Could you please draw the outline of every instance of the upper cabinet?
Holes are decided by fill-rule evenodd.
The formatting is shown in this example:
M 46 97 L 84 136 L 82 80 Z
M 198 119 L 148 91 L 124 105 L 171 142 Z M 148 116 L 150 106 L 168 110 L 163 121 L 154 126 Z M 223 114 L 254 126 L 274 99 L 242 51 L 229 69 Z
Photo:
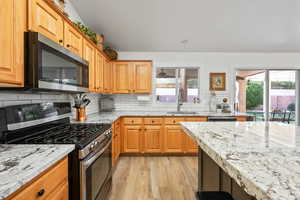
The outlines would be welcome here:
M 95 60 L 95 71 L 94 75 L 95 85 L 95 92 L 99 93 L 103 93 L 104 88 L 103 83 L 104 83 L 103 79 L 104 67 L 104 58 L 100 52 L 98 51 L 96 51 Z
M 79 56 L 82 57 L 83 39 L 83 37 L 81 33 L 69 24 L 68 23 L 64 23 L 64 44 L 65 48 L 66 48 L 74 53 Z
M 152 89 L 152 62 L 140 62 L 136 63 L 133 63 L 134 77 L 134 93 L 139 94 L 151 93 Z
M 151 88 L 152 82 L 152 62 L 150 61 L 139 61 L 141 62 L 133 61 L 115 61 L 113 64 L 113 76 L 114 84 L 113 93 L 120 94 L 150 94 L 152 90 Z
M 59 13 L 58 13 L 54 10 L 43 0 L 30 0 L 28 5 L 29 11 L 28 15 L 29 17 L 28 21 L 29 23 L 29 29 L 41 33 L 47 37 L 60 44 L 63 45 L 64 33 L 64 23 L 62 18 Z
M 85 40 L 84 39 L 83 46 L 83 58 L 88 61 L 89 65 L 89 88 L 90 92 L 94 92 L 96 91 L 95 84 L 96 80 L 95 82 L 95 49 L 91 43 L 89 41 Z
M 0 8 L 0 24 L 2 28 L 0 32 L 1 53 L 0 54 L 0 87 L 22 87 L 24 83 L 24 33 L 27 27 L 26 8 L 26 1 L 12 0 L 2 0 Z
M 131 63 L 125 62 L 115 62 L 113 65 L 113 73 L 114 77 L 113 82 L 114 93 L 122 94 L 126 94 L 131 93 L 132 83 L 131 78 L 132 74 Z
M 113 79 L 112 72 L 112 64 L 109 60 L 105 59 L 104 62 L 104 67 L 103 72 L 104 70 L 103 82 L 103 86 L 104 88 L 103 93 L 108 94 L 109 94 L 113 93 L 112 88 L 112 77 Z

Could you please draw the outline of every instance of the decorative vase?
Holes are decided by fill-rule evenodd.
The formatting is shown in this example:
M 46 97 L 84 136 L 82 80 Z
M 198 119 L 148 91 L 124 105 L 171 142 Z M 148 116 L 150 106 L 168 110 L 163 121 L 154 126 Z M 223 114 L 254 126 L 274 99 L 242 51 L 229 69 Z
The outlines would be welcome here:
M 77 108 L 76 111 L 76 120 L 78 121 L 82 121 L 80 122 L 85 121 L 86 121 L 86 109 L 82 108 Z

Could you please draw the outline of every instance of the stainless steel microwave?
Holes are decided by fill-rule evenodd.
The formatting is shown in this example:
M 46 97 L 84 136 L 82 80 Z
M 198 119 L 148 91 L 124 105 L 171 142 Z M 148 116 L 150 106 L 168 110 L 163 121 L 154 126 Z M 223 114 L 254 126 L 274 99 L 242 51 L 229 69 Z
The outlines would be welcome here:
M 89 75 L 88 62 L 80 57 L 69 51 L 69 50 L 58 44 L 41 34 L 36 32 L 26 32 L 26 42 L 27 40 L 25 51 L 27 60 L 25 66 L 25 89 L 44 91 L 53 91 L 76 92 L 88 92 L 89 79 Z

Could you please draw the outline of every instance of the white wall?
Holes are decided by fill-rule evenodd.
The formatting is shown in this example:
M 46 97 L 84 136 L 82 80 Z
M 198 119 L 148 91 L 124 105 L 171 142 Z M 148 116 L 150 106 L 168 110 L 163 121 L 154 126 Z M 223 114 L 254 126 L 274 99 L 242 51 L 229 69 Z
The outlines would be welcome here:
M 153 64 L 154 68 L 153 73 L 153 93 L 154 95 L 155 83 L 155 72 L 157 67 L 186 67 L 191 66 L 196 67 L 200 67 L 200 89 L 201 101 L 200 105 L 184 105 L 186 110 L 190 110 L 197 109 L 203 111 L 208 111 L 209 87 L 209 72 L 226 72 L 226 91 L 220 92 L 216 92 L 220 102 L 223 97 L 228 97 L 231 104 L 234 100 L 235 88 L 235 69 L 240 68 L 254 69 L 257 68 L 272 68 L 279 69 L 277 68 L 295 69 L 300 67 L 300 53 L 208 53 L 186 52 L 119 52 L 119 59 L 130 60 L 153 60 Z M 145 103 L 136 101 L 136 96 L 134 97 L 127 95 L 116 95 L 115 102 L 116 100 L 116 108 L 120 110 L 136 109 L 140 109 L 144 108 L 152 110 L 155 109 L 175 109 L 174 105 L 168 105 L 164 104 L 162 105 L 156 102 L 154 96 L 151 95 L 152 101 Z
M 83 23 L 83 21 L 80 16 L 79 14 L 73 5 L 72 6 L 71 0 L 65 0 L 65 12 L 68 13 L 69 17 L 72 21 L 76 21 L 76 22 L 78 21 Z M 55 2 L 58 2 L 58 0 L 55 0 Z

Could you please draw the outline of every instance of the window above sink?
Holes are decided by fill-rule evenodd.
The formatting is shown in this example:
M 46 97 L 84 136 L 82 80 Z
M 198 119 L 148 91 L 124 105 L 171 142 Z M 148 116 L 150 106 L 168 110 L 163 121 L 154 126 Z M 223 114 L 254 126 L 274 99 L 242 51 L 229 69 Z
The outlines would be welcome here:
M 156 101 L 166 103 L 173 103 L 177 102 L 177 97 L 179 88 L 183 88 L 183 102 L 188 103 L 193 103 L 198 101 L 200 97 L 200 93 L 199 88 L 200 88 L 199 79 L 199 68 L 195 67 L 170 68 L 167 67 L 163 68 L 157 68 L 156 73 Z

